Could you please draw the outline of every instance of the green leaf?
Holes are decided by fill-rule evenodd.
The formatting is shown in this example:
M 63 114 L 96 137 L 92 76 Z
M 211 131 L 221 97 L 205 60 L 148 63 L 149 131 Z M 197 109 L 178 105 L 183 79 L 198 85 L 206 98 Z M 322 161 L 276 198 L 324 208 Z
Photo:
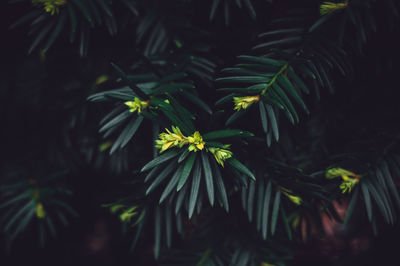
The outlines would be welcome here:
M 171 204 L 167 204 L 165 209 L 165 213 L 166 217 L 165 216 L 166 234 L 166 243 L 168 248 L 170 248 L 172 243 L 172 221 L 171 208 Z
M 143 120 L 143 116 L 138 116 L 137 119 L 133 119 L 125 128 L 114 143 L 110 150 L 110 154 L 113 154 L 115 150 L 119 148 L 123 148 L 126 145 L 136 132 L 140 125 Z
M 227 161 L 231 166 L 235 168 L 240 172 L 250 177 L 251 179 L 256 180 L 256 179 L 252 172 L 244 165 L 236 159 L 232 157 L 233 158 L 228 159 Z
M 28 53 L 29 54 L 33 53 L 32 52 L 39 44 L 51 29 L 54 24 L 54 22 L 52 22 L 50 23 L 44 27 L 42 29 L 39 34 L 38 34 L 33 42 L 29 48 Z
M 125 73 L 125 72 L 121 71 L 123 70 L 113 63 L 111 63 L 112 67 L 118 72 L 124 82 L 143 100 L 147 100 L 148 98 L 148 96 L 129 79 Z
M 247 212 L 249 221 L 251 222 L 253 217 L 253 208 L 255 193 L 255 183 L 257 183 L 253 180 L 250 180 L 249 190 L 247 204 Z
M 259 231 L 261 230 L 262 218 L 263 211 L 264 189 L 264 180 L 263 178 L 259 178 L 258 180 L 257 189 L 257 206 L 256 215 L 257 215 L 256 219 L 256 223 L 257 231 Z
M 200 186 L 201 178 L 201 168 L 199 160 L 197 160 L 195 165 L 194 168 L 193 174 L 192 185 L 189 200 L 189 204 L 188 213 L 189 219 L 192 217 L 194 209 L 196 205 L 197 201 L 196 202 L 198 195 Z
M 261 100 L 259 103 L 259 110 L 262 124 L 263 130 L 266 134 L 268 131 L 268 123 L 266 115 L 266 111 L 264 103 Z
M 214 182 L 211 168 L 209 160 L 207 155 L 205 152 L 201 152 L 201 156 L 203 168 L 205 179 L 207 191 L 208 196 L 211 207 L 212 206 L 214 205 Z
M 281 214 L 281 215 L 285 229 L 288 236 L 289 240 L 292 240 L 292 234 L 289 224 L 288 219 L 285 212 L 283 207 L 280 208 Z
M 308 94 L 310 93 L 309 89 L 300 77 L 295 73 L 294 69 L 290 66 L 287 69 L 288 74 L 291 79 L 301 88 L 304 93 Z
M 306 112 L 308 115 L 309 111 L 304 102 L 299 94 L 297 90 L 286 76 L 282 75 L 281 75 L 279 76 L 278 77 L 278 81 L 295 100 Z
M 262 233 L 263 239 L 266 239 L 267 238 L 268 230 L 268 222 L 269 210 L 271 195 L 271 180 L 269 180 L 265 190 L 264 197 L 263 205 L 262 224 Z
M 331 14 L 327 14 L 321 17 L 309 28 L 308 32 L 312 32 L 316 30 L 318 28 L 324 23 L 329 20 L 332 15 L 332 12 Z
M 125 110 L 117 116 L 115 117 L 103 126 L 100 128 L 99 132 L 101 133 L 112 127 L 113 127 L 121 123 L 130 116 L 133 114 L 128 111 L 130 110 Z
M 288 109 L 295 119 L 296 122 L 299 122 L 299 118 L 297 113 L 290 100 L 286 94 L 277 83 L 274 83 L 273 86 L 274 89 L 279 96 L 287 107 L 288 107 Z
M 155 158 L 144 166 L 141 170 L 141 172 L 147 171 L 148 170 L 156 166 L 173 158 L 177 156 L 179 152 L 176 150 L 169 150 L 171 151 L 167 151 L 161 155 Z
M 203 139 L 207 141 L 208 140 L 212 140 L 222 138 L 224 138 L 236 136 L 249 137 L 253 136 L 255 135 L 251 133 L 246 131 L 235 129 L 227 129 L 225 130 L 220 130 L 207 133 L 203 135 Z
M 239 94 L 235 93 L 230 93 L 232 94 L 229 94 L 220 99 L 216 102 L 215 101 L 215 105 L 219 105 L 225 103 L 229 101 L 232 101 L 233 97 L 237 96 Z
M 92 27 L 94 26 L 92 18 L 88 10 L 81 0 L 72 0 L 73 3 L 76 4 L 81 11 L 84 15 L 91 25 Z
M 53 30 L 53 31 L 50 36 L 43 48 L 44 51 L 47 51 L 51 46 L 59 35 L 65 24 L 66 17 L 66 13 L 63 12 L 60 16 L 56 25 Z
M 182 173 L 183 167 L 183 165 L 181 165 L 174 174 L 171 178 L 170 181 L 165 188 L 160 198 L 159 203 L 161 204 L 173 190 L 175 188 Z
M 226 191 L 224 183 L 220 172 L 217 165 L 216 165 L 214 161 L 214 170 L 217 188 L 217 190 L 219 193 L 220 200 L 222 201 L 222 204 L 227 212 L 229 212 L 229 205 Z
M 187 149 L 185 149 L 181 154 L 179 158 L 178 159 L 178 163 L 180 163 L 185 160 L 190 153 L 191 152 Z
M 187 192 L 189 186 L 187 182 L 179 192 L 176 200 L 175 213 L 177 215 L 180 210 Z
M 36 210 L 33 206 L 33 208 L 29 209 L 21 219 L 18 224 L 15 230 L 11 236 L 12 239 L 16 237 L 19 233 L 25 229 L 28 224 L 32 219 L 34 216 L 36 212 Z M 49 218 L 48 216 L 46 220 L 50 219 Z
M 196 158 L 196 154 L 197 153 L 193 152 L 186 161 L 180 178 L 178 182 L 177 189 L 177 191 L 181 190 L 181 189 L 186 182 L 189 176 L 194 164 Z
M 18 195 L 17 195 L 9 200 L 4 202 L 1 204 L 0 205 L 0 209 L 5 207 L 9 205 L 24 199 L 29 199 L 32 192 L 33 191 L 28 190 L 24 192 Z
M 145 183 L 149 181 L 158 171 L 159 170 L 162 168 L 161 165 L 158 165 L 152 169 L 146 176 L 144 181 Z
M 195 96 L 191 93 L 184 91 L 181 94 L 194 104 L 198 106 L 207 112 L 207 113 L 212 114 L 212 111 L 210 107 L 202 100 L 199 97 Z
M 273 131 L 274 136 L 276 141 L 279 141 L 279 131 L 277 121 L 274 110 L 268 103 L 267 105 L 265 105 L 268 116 L 271 123 L 272 133 Z
M 373 184 L 369 182 L 365 182 L 364 184 L 366 185 L 369 191 L 377 204 L 378 207 L 387 223 L 390 223 L 391 219 L 391 215 L 389 212 L 389 211 L 385 205 L 381 195 L 379 193 L 375 188 Z
M 137 130 L 140 126 L 143 120 L 143 116 L 139 115 L 135 121 L 130 124 L 129 125 L 129 130 L 124 137 L 123 141 L 121 143 L 121 148 L 122 148 L 126 145 L 136 132 Z
M 400 198 L 397 187 L 396 186 L 393 180 L 393 178 L 390 172 L 388 164 L 384 161 L 382 163 L 382 173 L 385 178 L 386 178 L 386 182 L 395 200 L 395 201 L 399 208 L 400 208 Z
M 355 190 L 349 203 L 344 222 L 344 225 L 346 225 L 348 224 L 358 202 L 359 187 L 358 186 Z M 362 184 L 361 185 L 362 187 Z
M 276 227 L 278 216 L 280 201 L 280 197 L 281 193 L 279 189 L 278 189 L 275 195 L 275 199 L 274 200 L 272 213 L 271 220 L 271 234 L 274 235 L 276 228 Z
M 154 255 L 156 259 L 159 257 L 160 248 L 161 244 L 161 212 L 160 207 L 156 207 L 155 213 L 154 232 L 155 241 L 154 246 Z
M 257 76 L 230 76 L 232 77 L 228 77 L 218 78 L 215 80 L 218 82 L 223 82 L 240 83 L 264 83 L 268 82 L 269 78 Z
M 279 46 L 285 46 L 289 44 L 294 44 L 299 42 L 303 40 L 303 37 L 301 36 L 292 36 L 294 37 L 289 37 L 271 41 L 254 46 L 253 50 L 254 49 L 257 49 L 262 48 L 266 49 Z
M 167 167 L 161 171 L 161 172 L 154 180 L 146 191 L 146 195 L 147 195 L 152 191 L 175 169 L 177 163 L 175 162 L 170 162 Z
M 33 200 L 32 200 L 27 203 L 21 208 L 17 211 L 17 212 L 8 222 L 4 227 L 4 231 L 7 232 L 11 227 L 23 214 L 27 214 L 31 208 L 35 210 L 35 204 Z
M 247 110 L 243 110 L 245 111 L 239 111 L 235 112 L 229 117 L 225 123 L 225 126 L 227 126 L 231 124 L 236 120 L 241 117 L 245 114 Z

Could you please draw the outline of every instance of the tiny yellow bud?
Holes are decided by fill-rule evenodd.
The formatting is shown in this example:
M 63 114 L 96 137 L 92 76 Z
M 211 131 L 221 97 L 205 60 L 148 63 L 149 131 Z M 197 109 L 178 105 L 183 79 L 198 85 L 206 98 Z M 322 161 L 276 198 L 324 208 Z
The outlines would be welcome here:
M 260 97 L 261 96 L 257 95 L 255 96 L 251 96 L 237 97 L 233 97 L 234 103 L 235 105 L 234 110 L 238 110 L 239 111 L 243 109 L 246 109 L 255 102 L 259 101 Z
M 288 197 L 289 200 L 293 202 L 293 203 L 297 205 L 301 205 L 302 201 L 301 197 L 294 195 L 292 191 L 283 187 L 281 187 L 281 190 L 284 195 Z
M 110 147 L 112 146 L 113 142 L 111 141 L 107 141 L 102 143 L 99 145 L 99 150 L 100 152 L 104 152 L 106 150 Z
M 130 222 L 132 217 L 136 216 L 137 214 L 138 213 L 134 211 L 137 209 L 137 206 L 134 206 L 124 211 L 120 216 L 120 220 L 124 222 Z
M 343 181 L 340 186 L 340 190 L 341 189 L 343 194 L 347 192 L 350 193 L 357 183 L 359 183 L 359 180 L 357 179 L 350 179 L 346 181 Z
M 67 0 L 32 0 L 32 3 L 35 5 L 42 5 L 44 10 L 52 15 L 59 12 L 59 7 L 66 4 L 67 2 Z
M 102 75 L 98 77 L 95 81 L 95 85 L 99 85 L 107 81 L 108 80 L 108 76 L 106 75 Z
M 359 176 L 354 173 L 345 169 L 338 167 L 336 168 L 332 168 L 327 170 L 325 174 L 326 178 L 330 179 L 338 177 L 341 177 L 345 179 L 351 176 L 355 178 L 359 178 L 357 177 Z
M 42 203 L 38 202 L 40 203 L 37 203 L 36 208 L 36 214 L 37 218 L 41 219 L 45 218 L 46 214 L 46 213 L 43 207 Z
M 111 213 L 115 213 L 119 210 L 123 208 L 125 205 L 121 204 L 118 204 L 114 205 L 110 207 L 110 211 Z
M 339 3 L 327 2 L 323 2 L 320 6 L 320 13 L 321 15 L 325 15 L 336 11 L 342 9 L 346 8 L 348 5 L 348 3 L 346 2 Z
M 141 113 L 143 109 L 144 109 L 148 106 L 148 102 L 146 101 L 142 101 L 138 98 L 136 97 L 135 96 L 134 101 L 128 101 L 124 102 L 125 105 L 131 108 L 130 109 L 129 111 L 132 112 L 138 111 L 138 113 Z
M 214 156 L 217 162 L 223 167 L 224 167 L 224 161 L 230 158 L 231 158 L 233 153 L 231 151 L 219 148 L 211 147 L 212 148 L 208 148 L 208 149 Z
M 340 186 L 340 188 L 343 194 L 347 192 L 350 193 L 355 186 L 360 180 L 360 176 L 352 172 L 342 168 L 332 168 L 328 170 L 327 169 L 325 176 L 330 179 L 338 177 L 341 177 L 343 181 Z

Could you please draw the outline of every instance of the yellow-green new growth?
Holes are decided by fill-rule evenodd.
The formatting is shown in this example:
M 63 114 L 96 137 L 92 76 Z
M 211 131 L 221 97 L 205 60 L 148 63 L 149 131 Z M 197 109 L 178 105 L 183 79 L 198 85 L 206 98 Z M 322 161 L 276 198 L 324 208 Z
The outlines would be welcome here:
M 213 154 L 216 160 L 220 165 L 224 167 L 224 161 L 232 157 L 232 152 L 228 150 L 219 148 L 211 147 L 207 149 Z M 223 146 L 227 148 L 230 146 L 228 145 Z
M 205 142 L 204 142 L 202 137 L 198 131 L 194 132 L 193 136 L 186 137 L 189 143 L 189 148 L 188 146 L 189 151 L 195 151 L 204 149 L 204 146 Z
M 293 203 L 297 205 L 301 205 L 302 201 L 301 197 L 294 195 L 292 191 L 288 189 L 281 187 L 281 191 L 284 195 L 288 197 L 289 200 L 293 202 Z
M 177 127 L 172 126 L 172 131 L 171 133 L 168 129 L 164 129 L 168 132 L 159 134 L 159 139 L 155 141 L 156 143 L 155 147 L 159 149 L 160 149 L 160 153 L 172 147 L 176 147 L 177 146 L 181 147 L 186 144 L 186 137 L 182 134 L 181 130 Z
M 197 152 L 196 151 L 204 149 L 204 142 L 202 137 L 198 131 L 194 132 L 193 136 L 187 136 L 189 137 L 184 136 L 179 127 L 172 126 L 172 132 L 166 129 L 167 133 L 164 132 L 160 134 L 155 146 L 156 148 L 160 149 L 160 153 L 172 147 L 182 147 L 185 145 L 189 145 L 188 150 Z
M 42 203 L 38 202 L 40 203 L 37 203 L 36 208 L 36 214 L 37 218 L 41 219 L 45 218 L 46 214 L 46 213 L 43 207 Z
M 119 217 L 122 222 L 130 222 L 132 218 L 133 217 L 137 215 L 137 212 L 135 211 L 137 208 L 137 206 L 134 206 L 126 210 L 122 213 L 121 213 Z
M 325 15 L 336 11 L 342 9 L 346 8 L 348 5 L 348 3 L 346 2 L 339 3 L 327 2 L 323 2 L 320 6 L 320 13 L 321 15 Z
M 159 134 L 159 139 L 155 141 L 155 147 L 159 149 L 161 153 L 168 149 L 173 147 L 177 147 L 181 148 L 185 145 L 189 145 L 187 150 L 196 152 L 199 150 L 203 150 L 205 147 L 205 142 L 201 135 L 198 131 L 194 132 L 192 136 L 185 137 L 179 128 L 172 126 L 172 132 L 166 128 L 166 132 Z M 206 150 L 212 153 L 218 163 L 222 166 L 224 166 L 224 161 L 232 157 L 232 152 L 228 150 L 230 145 L 224 145 L 223 148 L 209 147 Z
M 233 97 L 234 103 L 235 105 L 234 110 L 238 110 L 238 111 L 246 109 L 254 103 L 260 100 L 260 96 L 259 95 L 255 95 L 256 96 Z
M 45 11 L 51 14 L 52 15 L 59 12 L 59 7 L 66 4 L 67 2 L 67 0 L 32 0 L 32 3 L 35 5 L 42 5 Z
M 326 178 L 331 179 L 338 177 L 341 177 L 343 181 L 340 186 L 340 190 L 341 189 L 343 194 L 347 192 L 350 193 L 355 186 L 355 185 L 359 183 L 360 177 L 360 176 L 352 172 L 342 168 L 338 167 L 339 168 L 332 168 L 327 170 L 325 174 Z
M 343 181 L 340 186 L 340 188 L 343 194 L 347 192 L 350 193 L 357 183 L 359 183 L 359 180 L 357 179 L 348 179 L 350 180 Z
M 137 96 L 136 98 L 135 96 L 134 101 L 126 101 L 124 104 L 130 108 L 129 111 L 132 112 L 138 111 L 138 113 L 140 113 L 148 106 L 148 102 L 146 101 L 141 101 Z

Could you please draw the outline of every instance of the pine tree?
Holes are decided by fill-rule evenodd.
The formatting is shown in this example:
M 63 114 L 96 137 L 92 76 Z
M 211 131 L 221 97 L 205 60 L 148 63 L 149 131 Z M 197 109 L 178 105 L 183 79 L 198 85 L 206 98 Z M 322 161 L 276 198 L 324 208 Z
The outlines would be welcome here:
M 70 226 L 76 229 L 82 218 L 92 215 L 91 208 L 99 208 L 118 221 L 114 229 L 121 230 L 120 245 L 135 252 L 151 247 L 156 265 L 287 265 L 302 261 L 297 254 L 308 245 L 324 245 L 341 233 L 340 239 L 350 240 L 363 228 L 377 237 L 383 231 L 395 232 L 400 205 L 399 184 L 400 171 L 399 130 L 397 122 L 400 115 L 395 96 L 396 69 L 398 65 L 399 3 L 393 0 L 308 1 L 214 0 L 206 1 L 184 0 L 164 1 L 116 0 L 27 0 L 11 3 L 15 22 L 10 25 L 11 31 L 18 33 L 23 45 L 14 49 L 18 53 L 29 53 L 4 69 L 3 100 L 6 121 L 3 140 L 7 141 L 0 182 L 0 226 L 7 249 L 31 232 L 44 249 Z M 314 251 L 306 261 L 317 264 L 321 262 Z M 94 196 L 83 204 L 84 195 Z M 350 259 L 341 254 L 340 259 L 347 263 Z M 351 245 L 347 244 L 345 254 L 350 253 Z M 27 125 L 18 124 L 14 121 L 25 121 Z

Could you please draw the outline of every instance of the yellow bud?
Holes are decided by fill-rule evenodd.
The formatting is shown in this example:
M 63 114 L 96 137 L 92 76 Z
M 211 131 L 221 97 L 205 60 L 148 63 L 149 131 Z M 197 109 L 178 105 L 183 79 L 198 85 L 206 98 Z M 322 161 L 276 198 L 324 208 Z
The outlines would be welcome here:
M 130 107 L 130 110 L 128 111 L 133 112 L 138 111 L 138 113 L 141 113 L 143 109 L 144 109 L 148 106 L 148 102 L 146 101 L 142 101 L 138 98 L 136 97 L 135 96 L 134 101 L 126 101 L 124 104 L 129 107 Z
M 119 210 L 125 206 L 126 205 L 121 204 L 118 204 L 114 205 L 110 207 L 110 211 L 111 213 L 115 213 Z
M 289 199 L 290 200 L 295 204 L 297 205 L 301 205 L 302 201 L 302 199 L 298 196 L 291 195 L 287 195 L 287 196 Z
M 348 3 L 347 2 L 339 3 L 327 2 L 323 2 L 320 6 L 320 13 L 321 15 L 325 15 L 336 11 L 342 9 L 346 8 L 348 5 Z
M 137 209 L 137 206 L 134 206 L 124 211 L 120 216 L 120 220 L 124 222 L 130 222 L 132 218 L 133 217 L 137 215 L 137 212 L 134 211 Z
M 347 192 L 350 193 L 357 183 L 359 183 L 359 180 L 357 179 L 350 179 L 346 181 L 343 181 L 340 186 L 340 190 L 341 189 L 343 194 Z
M 42 203 L 38 202 L 40 203 L 37 203 L 36 208 L 36 214 L 37 218 L 41 219 L 45 218 L 46 214 L 46 213 L 43 207 Z
M 237 97 L 233 97 L 234 103 L 235 105 L 234 110 L 238 110 L 239 111 L 243 109 L 246 109 L 255 102 L 259 101 L 260 97 L 261 96 L 257 95 L 255 96 L 251 96 Z
M 45 11 L 51 14 L 52 15 L 59 12 L 59 7 L 66 4 L 67 2 L 67 0 L 32 0 L 32 3 L 35 5 L 42 5 Z
M 107 141 L 102 143 L 99 145 L 99 150 L 100 152 L 104 152 L 106 150 L 110 147 L 112 146 L 113 142 L 111 141 Z
M 99 85 L 107 81 L 108 80 L 108 76 L 106 75 L 102 75 L 98 77 L 95 81 L 95 85 Z
M 297 205 L 301 205 L 302 201 L 301 197 L 294 195 L 292 191 L 283 187 L 280 188 L 283 194 L 288 197 L 289 200 L 293 202 L 293 203 Z
M 208 149 L 214 156 L 216 160 L 220 165 L 224 167 L 224 161 L 232 157 L 232 153 L 231 151 L 219 148 L 212 147 Z
M 325 174 L 326 178 L 330 179 L 338 177 L 346 177 L 344 178 L 351 176 L 355 178 L 359 178 L 357 177 L 359 176 L 354 173 L 345 169 L 339 167 L 337 168 L 332 168 L 327 170 Z

